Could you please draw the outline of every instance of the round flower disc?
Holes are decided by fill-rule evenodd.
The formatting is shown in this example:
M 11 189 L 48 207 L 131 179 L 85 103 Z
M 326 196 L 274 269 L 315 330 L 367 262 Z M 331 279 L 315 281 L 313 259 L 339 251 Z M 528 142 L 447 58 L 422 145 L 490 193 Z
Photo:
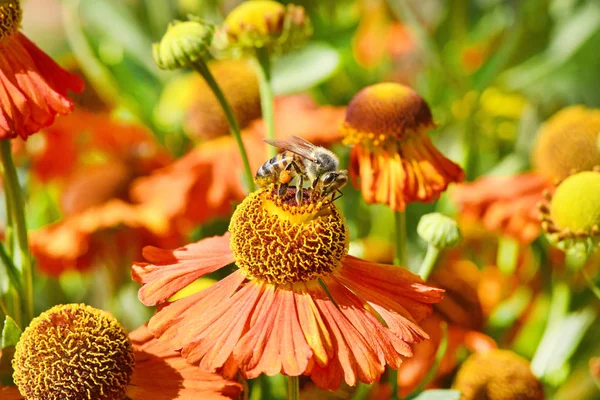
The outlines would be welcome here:
M 297 206 L 294 196 L 295 189 L 289 189 L 288 193 L 282 198 L 273 193 L 273 189 L 269 187 L 250 194 L 237 208 L 232 218 L 229 229 L 231 233 L 231 247 L 236 259 L 236 264 L 250 276 L 267 282 L 280 284 L 309 281 L 330 273 L 339 266 L 341 260 L 347 253 L 349 237 L 345 219 L 338 208 L 333 204 L 318 202 L 314 203 L 308 200 L 308 192 L 304 193 L 304 202 Z
M 588 232 L 594 227 L 600 225 L 600 173 L 592 171 L 585 171 L 571 176 L 561 183 L 552 197 L 550 211 L 553 222 L 560 229 L 569 229 L 575 232 L 581 231 Z
M 132 375 L 134 362 L 133 349 L 126 331 L 113 316 L 106 312 L 81 304 L 57 305 L 33 320 L 23 333 L 16 347 L 14 358 L 12 363 L 14 371 L 13 378 L 21 393 L 26 399 L 44 399 L 55 400 L 78 399 L 117 400 L 125 398 L 126 387 Z
M 1 40 L 17 31 L 20 25 L 22 17 L 22 10 L 20 4 L 18 0 L 8 1 L 5 0 L 0 3 L 0 40 Z

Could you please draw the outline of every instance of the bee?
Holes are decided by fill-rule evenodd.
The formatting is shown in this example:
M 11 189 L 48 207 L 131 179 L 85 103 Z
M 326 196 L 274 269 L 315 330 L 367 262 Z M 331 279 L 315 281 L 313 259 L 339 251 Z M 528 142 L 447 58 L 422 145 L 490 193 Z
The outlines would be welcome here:
M 336 200 L 333 196 L 335 191 L 341 194 L 340 189 L 348 182 L 348 174 L 346 170 L 338 170 L 339 161 L 334 153 L 322 147 L 313 144 L 299 137 L 294 136 L 289 140 L 279 140 L 263 139 L 267 143 L 285 151 L 272 158 L 260 167 L 256 174 L 255 181 L 258 185 L 263 186 L 270 184 L 279 184 L 278 194 L 282 197 L 287 191 L 287 187 L 294 178 L 298 178 L 297 185 L 296 198 L 297 204 L 301 204 L 303 194 L 302 189 L 305 179 L 311 182 L 312 193 L 318 193 L 322 199 L 332 194 L 332 201 Z

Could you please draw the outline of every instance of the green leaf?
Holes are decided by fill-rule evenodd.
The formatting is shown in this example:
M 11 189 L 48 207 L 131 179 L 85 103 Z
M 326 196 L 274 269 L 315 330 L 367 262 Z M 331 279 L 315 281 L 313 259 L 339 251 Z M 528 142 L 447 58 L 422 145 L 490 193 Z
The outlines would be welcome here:
M 15 346 L 17 343 L 21 335 L 21 331 L 16 322 L 9 316 L 5 317 L 4 325 L 2 331 L 2 335 L 0 338 L 0 349 L 6 348 L 10 346 Z
M 424 391 L 418 394 L 414 397 L 408 398 L 411 400 L 458 400 L 461 396 L 461 392 L 454 390 L 438 389 L 436 390 L 430 390 Z
M 281 57 L 275 60 L 272 67 L 272 75 L 271 82 L 273 90 L 276 95 L 289 94 L 301 92 L 311 88 L 325 81 L 335 73 L 339 67 L 340 63 L 340 57 L 338 52 L 331 46 L 325 43 L 317 42 L 313 42 L 300 50 Z

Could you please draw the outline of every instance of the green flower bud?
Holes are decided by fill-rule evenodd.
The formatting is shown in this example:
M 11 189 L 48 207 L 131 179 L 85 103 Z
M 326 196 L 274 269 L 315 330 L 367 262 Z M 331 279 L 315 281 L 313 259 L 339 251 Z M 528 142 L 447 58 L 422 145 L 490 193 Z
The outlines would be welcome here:
M 214 28 L 212 25 L 195 20 L 186 21 L 184 22 L 175 20 L 170 23 L 165 34 L 159 43 L 153 44 L 153 58 L 160 69 L 174 69 L 187 67 L 203 57 L 211 44 L 214 34 Z
M 457 246 L 462 239 L 461 234 L 456 222 L 452 219 L 439 213 L 431 213 L 422 216 L 417 227 L 417 232 L 421 238 L 431 245 L 439 249 L 443 249 Z

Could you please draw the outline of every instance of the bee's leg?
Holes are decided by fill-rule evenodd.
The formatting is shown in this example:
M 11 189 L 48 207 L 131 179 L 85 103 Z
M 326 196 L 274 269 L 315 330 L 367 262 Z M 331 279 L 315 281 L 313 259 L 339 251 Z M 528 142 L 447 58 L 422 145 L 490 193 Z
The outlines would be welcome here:
M 280 183 L 278 187 L 278 193 L 279 197 L 283 197 L 287 192 L 288 184 L 284 183 Z
M 299 175 L 298 180 L 297 188 L 296 193 L 296 201 L 297 205 L 301 205 L 302 204 L 303 194 L 303 179 L 304 181 L 303 175 Z
M 313 198 L 315 193 L 320 192 L 319 188 L 318 188 L 320 180 L 318 179 L 320 178 L 315 178 L 312 183 L 311 186 L 311 199 Z

